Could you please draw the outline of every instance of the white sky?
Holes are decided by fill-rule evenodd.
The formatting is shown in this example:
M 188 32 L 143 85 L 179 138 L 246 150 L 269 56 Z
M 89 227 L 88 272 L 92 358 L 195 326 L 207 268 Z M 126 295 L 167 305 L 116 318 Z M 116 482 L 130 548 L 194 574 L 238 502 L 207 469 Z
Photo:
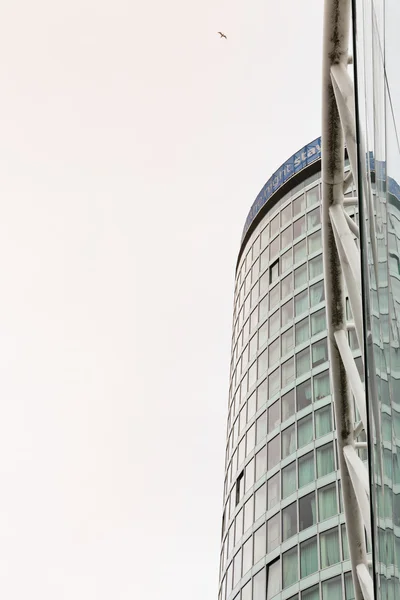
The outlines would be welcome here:
M 162 1 L 110 0 L 15 0 L 3 3 L 0 12 L 0 309 L 0 596 L 7 600 L 211 600 L 217 598 L 217 585 L 234 267 L 243 224 L 251 204 L 268 177 L 289 155 L 320 134 L 320 64 L 322 0 L 291 1 L 243 0 Z M 218 39 L 217 30 L 225 31 L 229 39 Z

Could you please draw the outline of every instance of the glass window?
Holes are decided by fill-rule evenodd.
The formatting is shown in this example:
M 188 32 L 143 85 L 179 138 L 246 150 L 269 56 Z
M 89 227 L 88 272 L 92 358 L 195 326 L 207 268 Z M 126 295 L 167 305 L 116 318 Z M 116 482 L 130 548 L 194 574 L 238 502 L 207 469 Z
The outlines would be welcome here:
M 286 326 L 289 322 L 293 320 L 293 299 L 290 299 L 289 301 L 284 304 L 281 308 L 281 317 L 282 327 Z
M 244 533 L 251 527 L 253 523 L 254 503 L 254 496 L 251 496 L 244 506 L 244 525 L 243 529 Z
M 314 367 L 320 365 L 328 360 L 328 356 L 327 339 L 325 338 L 317 342 L 312 345 L 312 366 Z
M 339 576 L 327 581 L 322 582 L 322 600 L 342 600 L 343 596 L 342 597 L 342 592 L 341 577 Z
M 279 236 L 277 236 L 274 240 L 270 242 L 270 247 L 269 245 L 270 253 L 270 260 L 272 260 L 278 255 L 279 251 Z
M 322 242 L 321 231 L 317 231 L 312 234 L 308 236 L 308 253 L 311 254 L 320 250 L 321 250 L 322 246 Z
M 279 502 L 280 498 L 280 488 L 279 473 L 278 473 L 268 480 L 267 484 L 268 488 L 268 492 L 267 496 L 268 500 L 268 510 L 272 508 Z
M 355 600 L 355 596 L 352 577 L 351 571 L 350 573 L 345 573 L 344 577 L 345 587 L 345 594 L 346 600 Z M 394 600 L 394 595 L 393 598 Z
M 260 354 L 257 360 L 258 370 L 257 369 L 258 374 L 258 378 L 259 377 L 264 373 L 266 372 L 268 367 L 267 358 L 267 350 L 266 350 Z M 252 384 L 253 386 L 256 380 L 255 378 Z
M 300 498 L 299 501 L 299 531 L 302 531 L 316 524 L 316 512 L 315 491 L 309 494 Z
M 256 423 L 256 443 L 258 444 L 265 438 L 267 433 L 267 429 L 266 412 L 263 412 L 257 420 Z
M 256 411 L 256 394 L 254 391 L 253 393 L 249 398 L 247 402 L 247 416 L 249 422 L 254 415 Z
M 282 541 L 288 539 L 297 533 L 297 503 L 295 502 L 283 509 L 282 514 Z
M 276 340 L 269 345 L 269 367 L 273 367 L 279 360 L 280 354 L 280 349 L 279 344 L 280 340 L 279 336 Z
M 282 421 L 284 421 L 294 414 L 295 412 L 295 405 L 294 390 L 291 390 L 283 396 L 282 397 L 281 401 L 282 405 Z
M 334 471 L 335 470 L 334 457 L 333 447 L 332 442 L 321 447 L 317 448 L 317 477 L 322 477 Z
M 348 560 L 350 559 L 348 542 L 347 535 L 346 526 L 347 525 L 343 524 L 341 526 L 341 530 L 342 546 L 343 560 Z
M 283 250 L 292 243 L 293 236 L 292 233 L 292 227 L 291 225 L 281 232 L 281 249 Z
M 337 527 L 326 532 L 320 534 L 320 544 L 321 564 L 321 568 L 323 569 L 340 562 L 340 552 L 338 531 Z
M 246 456 L 254 449 L 255 445 L 255 424 L 253 424 L 249 429 L 247 433 L 246 440 Z
M 279 368 L 270 374 L 269 379 L 269 397 L 271 398 L 274 394 L 278 392 L 280 385 L 280 377 Z
M 257 388 L 257 410 L 259 410 L 267 401 L 268 397 L 267 388 L 268 382 L 267 378 L 262 381 L 262 382 Z
M 293 215 L 294 217 L 303 212 L 304 212 L 306 205 L 305 197 L 304 194 L 292 201 L 293 209 Z
M 257 352 L 257 346 L 258 342 L 257 335 L 256 333 L 251 339 L 249 345 L 249 350 L 250 360 L 252 360 L 255 356 Z
M 298 581 L 298 547 L 296 546 L 282 555 L 282 570 L 283 588 L 288 587 Z
M 265 248 L 267 246 L 269 239 L 269 224 L 266 226 L 261 233 L 261 248 Z
M 290 222 L 292 218 L 292 207 L 290 202 L 286 207 L 281 210 L 281 227 Z
M 254 362 L 249 369 L 248 374 L 248 387 L 251 388 L 255 383 L 257 379 L 257 362 Z M 243 382 L 245 379 L 244 377 Z
M 283 364 L 281 369 L 282 381 L 282 386 L 283 388 L 294 380 L 294 359 L 292 356 L 289 360 L 284 363 Z
M 312 413 L 298 421 L 298 448 L 302 448 L 313 440 L 313 422 Z
M 267 525 L 267 553 L 268 553 L 275 549 L 280 543 L 280 513 L 278 513 L 268 520 Z
M 291 247 L 288 251 L 283 254 L 280 258 L 281 269 L 281 273 L 285 272 L 291 267 L 293 263 L 292 254 L 292 249 Z
M 259 295 L 261 296 L 268 290 L 269 284 L 269 276 L 268 272 L 265 272 L 261 277 L 259 281 Z
M 274 467 L 279 463 L 280 459 L 280 435 L 279 434 L 268 443 L 268 450 L 267 454 L 268 458 L 268 471 Z
M 310 351 L 309 347 L 307 347 L 300 352 L 296 354 L 296 376 L 299 377 L 310 371 Z
M 311 404 L 312 397 L 311 390 L 311 380 L 307 380 L 301 384 L 296 387 L 297 406 L 297 410 L 300 410 Z
M 245 435 L 240 442 L 238 446 L 238 465 L 239 467 L 244 460 L 245 458 Z
M 258 334 L 258 338 L 259 348 L 262 348 L 267 341 L 268 339 L 268 322 L 265 322 L 260 328 Z
M 293 453 L 296 449 L 295 430 L 295 424 L 282 431 L 281 438 L 282 436 L 282 460 L 288 456 Z
M 307 206 L 308 207 L 319 203 L 319 185 L 317 185 L 306 192 Z
M 295 289 L 296 289 L 306 284 L 308 280 L 307 275 L 307 262 L 299 267 L 294 271 L 294 275 Z
M 299 322 L 295 324 L 295 333 L 296 345 L 299 345 L 306 342 L 309 342 L 310 337 L 309 330 L 309 317 L 307 316 L 306 318 Z
M 299 488 L 300 488 L 315 480 L 314 461 L 314 454 L 315 453 L 311 452 L 298 459 L 298 466 Z
M 260 301 L 259 308 L 259 317 L 261 323 L 264 320 L 268 313 L 268 297 L 267 295 Z
M 294 346 L 293 339 L 293 329 L 292 327 L 289 329 L 281 335 L 282 356 L 283 356 L 292 350 Z
M 304 542 L 300 546 L 300 571 L 301 578 L 307 577 L 309 575 L 318 571 L 318 560 L 317 539 L 318 538 L 314 537 Z
M 244 576 L 251 568 L 253 563 L 252 550 L 252 537 L 250 537 L 245 543 L 243 546 L 242 557 L 243 561 L 242 566 L 242 570 Z
M 308 230 L 312 229 L 317 226 L 320 225 L 321 221 L 320 214 L 320 208 L 318 207 L 307 213 L 307 228 Z
M 317 585 L 311 588 L 306 590 L 301 593 L 301 600 L 321 600 L 319 590 L 319 584 L 317 584 Z M 242 600 L 243 600 L 243 594 L 242 596 Z
M 254 467 L 254 459 L 253 459 L 246 465 L 245 472 L 245 494 L 254 484 L 255 478 Z
M 265 573 L 265 569 L 263 569 L 254 576 L 253 581 L 253 600 L 265 600 L 266 580 Z
M 281 569 L 280 560 L 279 558 L 267 566 L 267 570 L 268 574 L 267 587 L 267 600 L 269 600 L 275 596 L 280 590 L 280 581 Z
M 242 554 L 241 549 L 240 549 L 235 556 L 233 562 L 233 589 L 237 585 L 241 577 L 241 566 Z
M 279 213 L 271 220 L 270 225 L 270 235 L 272 239 L 279 230 Z
M 332 431 L 332 423 L 331 406 L 329 405 L 319 410 L 315 411 L 315 422 L 316 438 L 321 437 Z
M 324 291 L 324 283 L 323 281 L 319 281 L 319 282 L 315 284 L 310 287 L 310 306 L 313 307 L 322 302 L 325 300 Z
M 294 461 L 282 470 L 282 499 L 284 499 L 296 491 L 296 462 Z
M 266 496 L 266 484 L 264 484 L 254 493 L 255 503 L 255 521 L 263 515 L 266 511 L 266 505 L 267 507 L 266 501 L 267 497 Z
M 254 537 L 254 564 L 256 564 L 259 560 L 265 556 L 266 550 L 266 525 L 264 524 L 255 532 Z
M 292 279 L 292 273 L 290 273 L 290 274 L 283 279 L 282 278 L 281 285 L 281 295 L 282 299 L 286 298 L 288 295 L 292 294 L 293 290 Z
M 256 473 L 256 481 L 257 481 L 265 474 L 266 470 L 267 463 L 266 456 L 266 446 L 264 446 L 256 455 L 255 459 Z
M 268 409 L 268 433 L 269 433 L 279 425 L 280 421 L 280 402 L 278 401 L 271 405 Z
M 325 371 L 318 375 L 313 378 L 314 396 L 314 401 L 318 401 L 330 395 L 329 371 Z
M 318 490 L 318 498 L 319 516 L 320 522 L 327 519 L 338 514 L 337 503 L 336 485 L 337 484 L 333 483 Z
M 306 241 L 305 239 L 301 241 L 294 245 L 293 249 L 294 255 L 294 264 L 295 264 L 302 261 L 303 260 L 307 257 L 307 252 Z
M 294 299 L 295 312 L 295 316 L 299 316 L 300 315 L 308 310 L 308 290 L 305 290 L 299 294 L 296 295 Z
M 273 336 L 279 331 L 280 327 L 280 313 L 279 308 L 274 314 L 270 316 L 269 321 L 269 334 L 271 338 Z
M 322 255 L 318 255 L 318 256 L 314 258 L 309 261 L 309 275 L 310 279 L 312 279 L 322 274 L 323 272 L 323 264 Z
M 325 330 L 326 330 L 326 324 L 325 309 L 323 308 L 315 313 L 311 314 L 311 331 L 312 335 L 315 335 Z

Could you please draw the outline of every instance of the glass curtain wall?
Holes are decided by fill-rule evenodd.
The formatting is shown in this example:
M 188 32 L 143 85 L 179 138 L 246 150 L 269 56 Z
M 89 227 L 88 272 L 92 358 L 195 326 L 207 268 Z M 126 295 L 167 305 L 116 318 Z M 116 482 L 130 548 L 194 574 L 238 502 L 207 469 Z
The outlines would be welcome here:
M 359 156 L 359 182 L 364 201 L 365 220 L 363 254 L 363 276 L 365 325 L 372 335 L 373 344 L 367 351 L 367 388 L 370 423 L 370 468 L 374 539 L 373 543 L 376 598 L 388 600 L 400 599 L 400 361 L 400 186 L 400 147 L 399 143 L 400 121 L 400 81 L 398 67 L 400 52 L 400 38 L 398 31 L 400 20 L 400 3 L 396 0 L 354 0 L 356 31 L 354 53 L 356 57 L 356 86 L 358 94 L 358 134 L 367 154 Z M 376 252 L 373 252 L 372 242 L 376 243 Z
M 312 600 L 317 599 L 351 600 L 352 584 L 344 576 L 351 570 L 340 499 L 340 485 L 330 388 L 322 262 L 320 211 L 320 181 L 315 174 L 285 195 L 262 219 L 242 248 L 236 274 L 234 308 L 221 549 L 219 600 Z M 354 355 L 360 361 L 360 350 L 354 347 Z

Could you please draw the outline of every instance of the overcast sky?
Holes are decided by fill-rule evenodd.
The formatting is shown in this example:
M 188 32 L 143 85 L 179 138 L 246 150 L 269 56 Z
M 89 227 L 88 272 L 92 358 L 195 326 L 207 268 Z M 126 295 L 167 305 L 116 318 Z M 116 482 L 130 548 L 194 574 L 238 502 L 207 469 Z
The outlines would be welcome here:
M 216 600 L 217 593 L 234 269 L 242 227 L 251 204 L 270 174 L 296 150 L 320 134 L 322 0 L 247 0 L 148 0 L 35 0 L 4 1 L 0 10 L 0 470 L 0 596 L 6 600 Z M 228 40 L 218 38 L 218 30 L 225 32 Z

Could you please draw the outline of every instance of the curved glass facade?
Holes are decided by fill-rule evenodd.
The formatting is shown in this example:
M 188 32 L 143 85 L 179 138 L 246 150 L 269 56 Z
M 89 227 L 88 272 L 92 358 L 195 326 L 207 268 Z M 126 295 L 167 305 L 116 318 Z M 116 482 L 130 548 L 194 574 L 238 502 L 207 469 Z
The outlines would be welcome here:
M 318 173 L 297 185 L 263 216 L 242 248 L 236 273 L 226 454 L 220 573 L 219 600 L 352 600 L 353 594 L 346 530 L 342 509 L 333 412 L 331 401 L 324 293 L 320 213 L 320 183 Z M 361 355 L 353 332 L 349 332 L 351 345 L 361 373 L 362 369 Z

